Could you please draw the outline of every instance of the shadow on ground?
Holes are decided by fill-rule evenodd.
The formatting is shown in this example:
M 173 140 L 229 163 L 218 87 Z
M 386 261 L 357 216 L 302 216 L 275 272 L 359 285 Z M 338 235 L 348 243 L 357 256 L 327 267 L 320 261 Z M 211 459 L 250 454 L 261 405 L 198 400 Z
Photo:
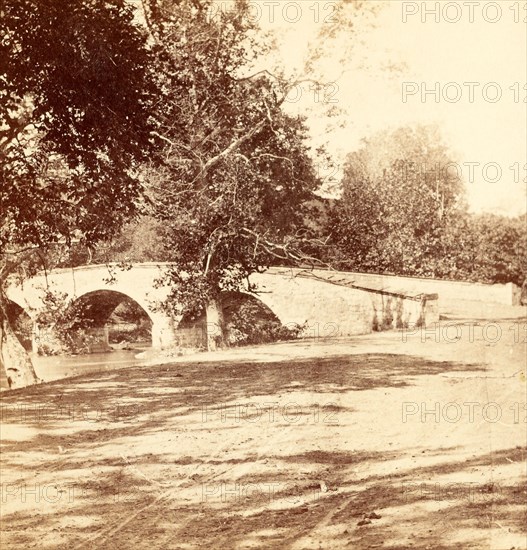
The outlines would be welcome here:
M 517 447 L 458 461 L 448 457 L 436 464 L 390 471 L 389 475 L 374 473 L 359 480 L 353 476 L 355 469 L 378 471 L 381 464 L 413 452 L 408 448 L 378 451 L 306 450 L 305 446 L 287 454 L 277 454 L 276 437 L 287 439 L 289 426 L 274 432 L 267 447 L 249 429 L 242 457 L 226 456 L 231 431 L 244 428 L 232 424 L 208 429 L 200 420 L 203 411 L 219 409 L 226 403 L 242 403 L 261 396 L 281 396 L 291 391 L 323 396 L 408 387 L 419 383 L 420 378 L 456 371 L 482 371 L 481 366 L 430 361 L 417 357 L 386 354 L 365 354 L 261 364 L 237 362 L 179 364 L 134 368 L 73 378 L 2 394 L 2 423 L 23 428 L 18 436 L 2 438 L 2 465 L 13 474 L 3 487 L 2 535 L 9 547 L 62 548 L 354 548 L 425 549 L 484 548 L 490 532 L 503 529 L 526 535 L 525 486 L 517 483 L 487 484 L 445 495 L 415 480 L 433 480 L 434 476 L 459 473 L 525 462 L 526 449 Z M 180 432 L 190 440 L 202 437 L 211 449 L 193 453 L 191 448 L 170 447 L 171 437 Z M 138 453 L 132 464 L 124 453 L 133 444 L 158 440 L 148 451 Z M 331 438 L 331 426 L 319 426 L 316 437 Z M 452 541 L 453 530 L 464 533 L 472 543 Z M 456 448 L 442 450 L 456 453 Z

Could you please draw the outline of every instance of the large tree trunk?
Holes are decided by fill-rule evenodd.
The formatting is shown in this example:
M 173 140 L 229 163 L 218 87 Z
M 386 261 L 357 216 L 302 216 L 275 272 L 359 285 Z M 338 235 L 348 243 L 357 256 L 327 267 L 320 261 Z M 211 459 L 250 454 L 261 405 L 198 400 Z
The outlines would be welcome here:
M 11 326 L 7 314 L 7 299 L 3 291 L 0 288 L 0 366 L 5 372 L 8 382 L 10 388 L 16 388 L 25 387 L 37 383 L 38 379 L 35 372 L 32 362 L 28 354 L 18 339 Z
M 208 351 L 214 351 L 220 348 L 224 347 L 225 342 L 224 335 L 224 320 L 222 306 L 220 300 L 211 300 L 206 308 L 206 333 L 207 347 Z

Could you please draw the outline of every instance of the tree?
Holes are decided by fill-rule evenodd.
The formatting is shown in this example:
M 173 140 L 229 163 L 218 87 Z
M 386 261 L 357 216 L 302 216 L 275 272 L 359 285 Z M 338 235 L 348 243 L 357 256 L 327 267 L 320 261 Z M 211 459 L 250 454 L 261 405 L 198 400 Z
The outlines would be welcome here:
M 248 74 L 251 61 L 263 51 L 255 36 L 255 29 L 247 15 L 248 3 L 244 0 L 237 1 L 237 8 L 212 19 L 207 16 L 211 4 L 209 0 L 183 0 L 179 3 L 144 1 L 145 17 L 156 45 L 158 85 L 162 92 L 156 134 L 163 146 L 156 164 L 161 165 L 146 176 L 153 205 L 152 215 L 162 221 L 163 235 L 168 260 L 174 263 L 165 280 L 173 286 L 170 298 L 165 307 L 178 316 L 188 309 L 198 313 L 206 309 L 209 323 L 222 325 L 220 292 L 242 290 L 251 273 L 263 270 L 272 263 L 289 263 L 305 259 L 301 245 L 312 237 L 303 223 L 302 205 L 311 198 L 318 183 L 305 141 L 306 133 L 302 118 L 285 115 L 282 105 L 291 84 L 265 71 Z
M 463 186 L 454 164 L 435 127 L 401 128 L 391 133 L 385 132 L 365 141 L 361 149 L 348 155 L 344 170 L 342 196 L 333 209 L 329 224 L 333 230 L 332 241 L 338 265 L 346 269 L 414 275 L 447 276 L 454 267 L 455 250 L 447 237 L 460 214 L 464 212 Z
M 36 267 L 34 251 L 45 251 L 55 244 L 78 240 L 90 247 L 99 241 L 109 238 L 121 224 L 136 212 L 143 191 L 137 168 L 150 149 L 149 113 L 155 88 L 150 77 L 150 54 L 146 45 L 146 35 L 134 21 L 134 10 L 122 0 L 57 2 L 53 0 L 5 0 L 0 7 L 0 250 L 0 360 L 14 387 L 33 383 L 36 377 L 30 361 L 16 339 L 7 319 L 4 288 L 10 275 L 16 273 L 22 262 L 30 261 L 29 267 Z
M 361 149 L 348 155 L 343 177 L 343 195 L 330 210 L 327 227 L 332 229 L 332 249 L 326 259 L 345 269 L 406 275 L 427 276 L 492 283 L 513 282 L 521 287 L 527 272 L 527 228 L 525 216 L 510 218 L 489 214 L 473 214 L 468 212 L 463 196 L 463 186 L 458 169 L 434 127 L 401 128 L 394 132 L 380 134 L 365 142 Z
M 470 252 L 465 255 L 465 262 L 461 267 L 468 274 L 468 278 L 482 282 L 495 283 L 505 283 L 512 282 L 521 287 L 527 277 L 527 217 L 524 215 L 512 218 L 487 213 L 470 216 L 465 228 L 465 242 L 470 244 L 468 248 Z

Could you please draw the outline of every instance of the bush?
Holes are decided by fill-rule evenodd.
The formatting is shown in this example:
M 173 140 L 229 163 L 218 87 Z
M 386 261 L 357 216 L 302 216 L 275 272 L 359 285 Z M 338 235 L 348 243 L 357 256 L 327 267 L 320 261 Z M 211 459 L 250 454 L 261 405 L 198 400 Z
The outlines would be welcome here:
M 236 346 L 262 344 L 294 339 L 298 338 L 303 329 L 301 325 L 293 324 L 285 327 L 279 320 L 268 308 L 255 298 L 244 296 L 243 298 L 233 299 L 226 308 L 226 339 L 229 345 Z

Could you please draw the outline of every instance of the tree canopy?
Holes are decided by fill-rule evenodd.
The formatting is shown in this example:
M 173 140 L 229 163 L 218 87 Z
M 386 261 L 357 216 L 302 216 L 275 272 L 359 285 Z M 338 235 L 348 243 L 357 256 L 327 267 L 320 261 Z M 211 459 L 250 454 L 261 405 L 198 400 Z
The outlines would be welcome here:
M 59 2 L 52 0 L 9 0 L 2 3 L 0 27 L 0 206 L 2 213 L 0 229 L 0 246 L 2 250 L 16 250 L 28 246 L 42 246 L 61 240 L 69 240 L 74 234 L 90 243 L 111 236 L 120 223 L 132 214 L 141 188 L 137 173 L 138 164 L 145 156 L 149 142 L 149 111 L 153 89 L 149 73 L 149 53 L 146 47 L 146 35 L 134 21 L 133 9 L 123 1 L 89 2 L 82 0 Z
M 263 51 L 255 36 L 255 28 L 246 15 L 249 3 L 240 1 L 237 9 L 211 19 L 207 17 L 208 1 L 192 2 L 184 0 L 179 3 L 164 2 L 148 3 L 146 17 L 154 41 L 162 108 L 156 120 L 156 135 L 160 145 L 155 165 L 147 176 L 153 216 L 162 222 L 162 231 L 168 260 L 175 263 L 167 278 L 174 286 L 169 306 L 181 313 L 182 308 L 202 309 L 222 291 L 237 290 L 244 285 L 250 273 L 261 270 L 273 263 L 287 262 L 302 258 L 302 244 L 309 236 L 303 222 L 302 205 L 311 198 L 319 183 L 305 141 L 306 131 L 302 118 L 289 116 L 281 109 L 288 90 L 285 82 L 265 71 L 250 74 L 251 60 Z
M 443 265 L 455 251 L 448 248 L 451 244 L 446 237 L 460 212 L 464 210 L 463 185 L 458 173 L 452 169 L 453 160 L 434 127 L 400 128 L 393 132 L 384 132 L 364 142 L 362 148 L 348 155 L 344 169 L 342 197 L 331 211 L 330 224 L 339 265 L 347 269 L 351 269 L 431 276 L 443 274 L 447 268 Z

